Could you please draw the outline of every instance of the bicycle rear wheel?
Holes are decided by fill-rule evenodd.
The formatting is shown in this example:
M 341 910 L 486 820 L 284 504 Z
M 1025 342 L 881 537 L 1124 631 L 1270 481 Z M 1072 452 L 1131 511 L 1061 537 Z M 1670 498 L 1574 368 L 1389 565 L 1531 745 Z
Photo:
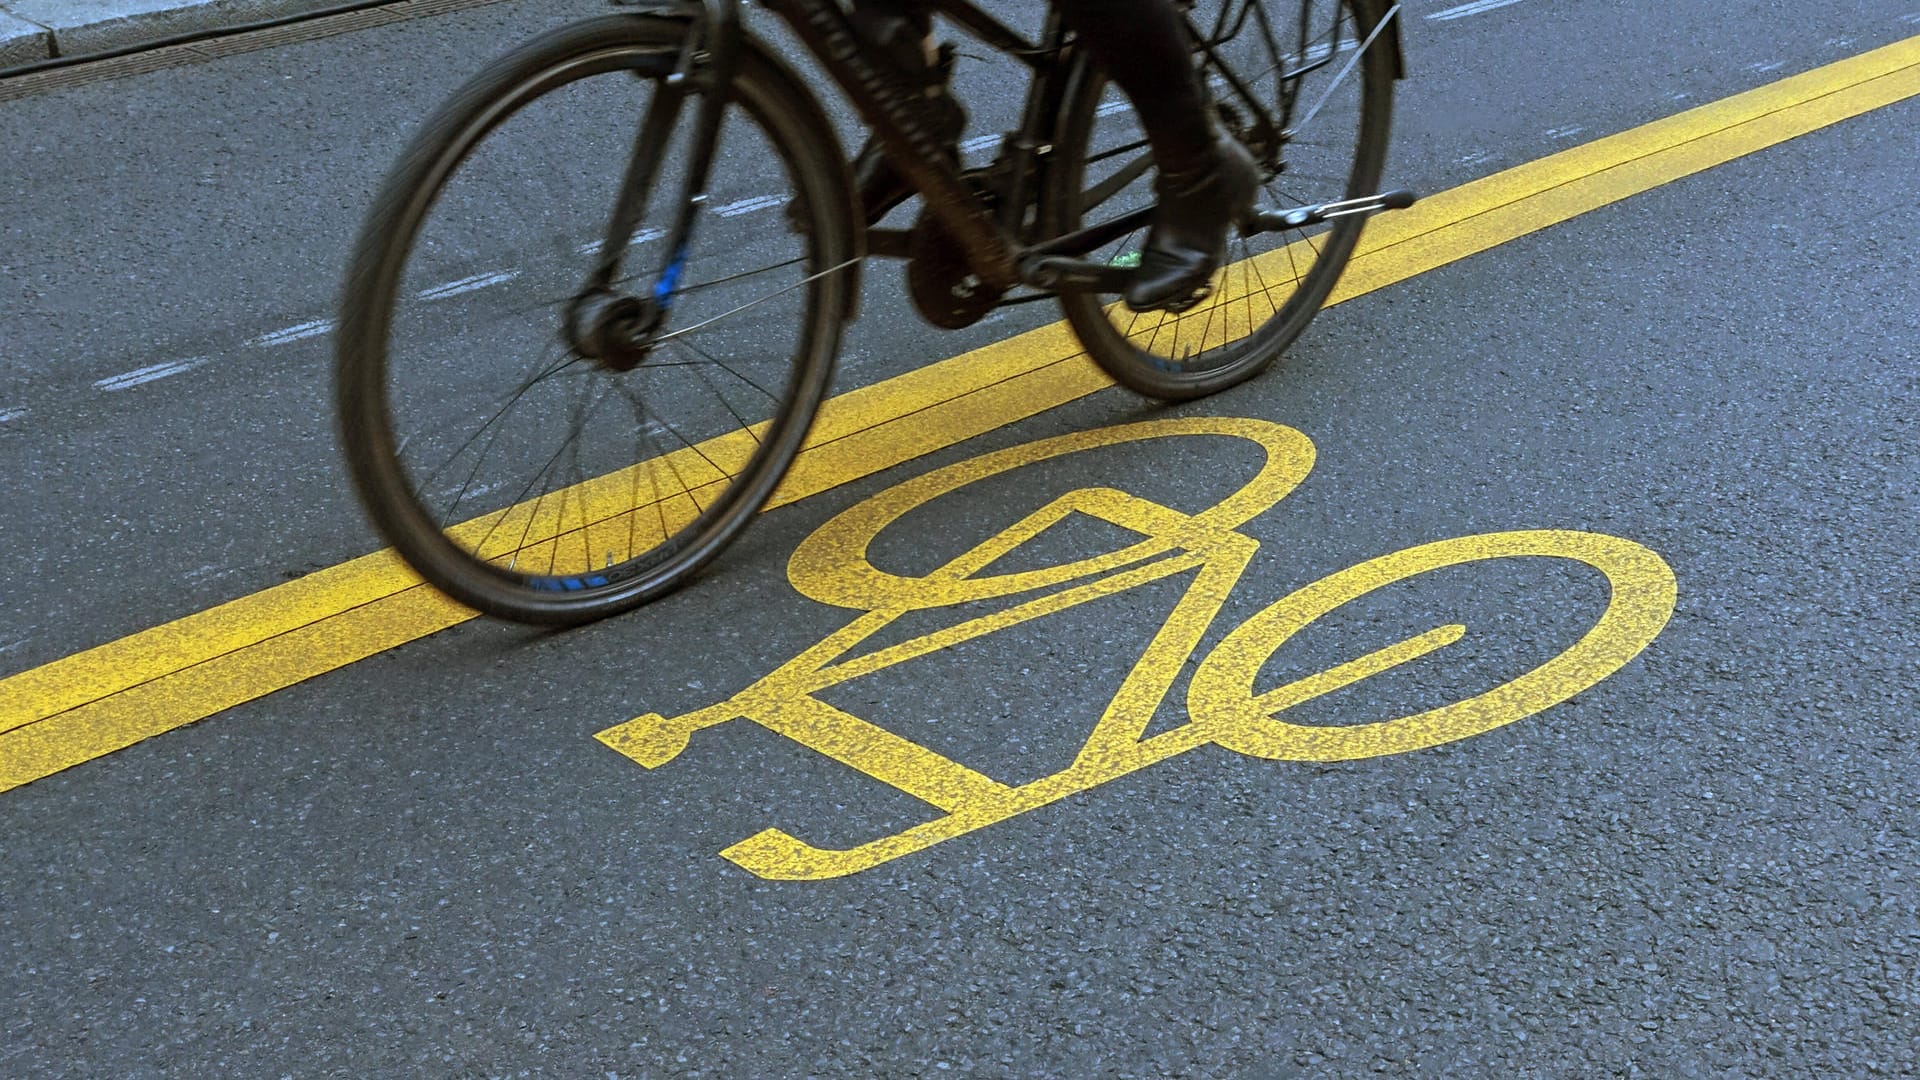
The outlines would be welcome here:
M 685 23 L 646 16 L 609 16 L 558 29 L 489 66 L 426 124 L 381 192 L 359 239 L 344 289 L 335 379 L 340 431 L 353 482 L 377 530 L 423 578 L 462 603 L 495 616 L 539 625 L 582 623 L 639 605 L 685 583 L 749 523 L 794 459 L 827 387 L 852 286 L 853 248 L 846 169 L 823 113 L 794 76 L 749 41 L 738 62 L 704 205 L 686 249 L 664 251 L 679 209 L 703 82 L 696 68 L 684 100 L 663 88 L 680 55 Z M 621 352 L 583 346 L 578 311 L 610 230 L 623 232 L 608 295 L 640 312 L 666 311 L 650 346 Z M 630 233 L 609 224 L 630 162 L 652 193 Z
M 1391 110 L 1394 64 L 1384 39 L 1359 49 L 1382 13 L 1378 0 L 1201 0 L 1187 14 L 1199 37 L 1195 51 L 1222 128 L 1248 148 L 1266 176 L 1259 202 L 1285 209 L 1377 193 L 1383 171 Z M 1111 294 L 1081 293 L 1061 296 L 1064 314 L 1089 353 L 1114 380 L 1144 395 L 1167 400 L 1191 399 L 1216 392 L 1264 371 L 1298 337 L 1328 297 L 1364 228 L 1365 217 L 1353 216 L 1316 226 L 1231 239 L 1226 264 L 1214 275 L 1209 298 L 1184 313 L 1132 313 Z M 1155 200 L 1147 140 L 1123 94 L 1082 58 L 1063 104 L 1046 202 L 1051 232 L 1057 236 L 1151 206 Z M 1146 232 L 1144 227 L 1086 256 L 1118 266 L 1137 260 Z

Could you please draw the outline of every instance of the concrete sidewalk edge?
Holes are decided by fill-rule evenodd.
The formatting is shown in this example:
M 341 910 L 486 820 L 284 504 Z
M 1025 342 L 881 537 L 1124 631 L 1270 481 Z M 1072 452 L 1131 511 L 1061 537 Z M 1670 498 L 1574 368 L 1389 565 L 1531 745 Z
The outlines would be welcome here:
M 340 6 L 346 0 L 0 0 L 0 69 L 57 57 L 79 56 L 157 43 L 181 35 L 232 28 L 267 19 L 310 13 Z

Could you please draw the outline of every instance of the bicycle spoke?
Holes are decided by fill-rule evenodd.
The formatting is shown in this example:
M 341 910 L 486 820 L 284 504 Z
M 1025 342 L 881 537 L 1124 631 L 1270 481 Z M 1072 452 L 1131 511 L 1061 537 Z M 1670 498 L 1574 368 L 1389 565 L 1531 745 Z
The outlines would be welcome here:
M 1292 125 L 1295 131 L 1307 129 L 1336 89 L 1351 74 L 1362 56 L 1371 47 L 1382 32 L 1398 17 L 1400 5 L 1396 3 L 1385 12 L 1368 36 L 1351 55 L 1334 79 L 1322 93 L 1320 97 L 1299 122 Z
M 673 536 L 665 515 L 666 497 L 661 494 L 656 470 L 651 463 L 666 459 L 666 455 L 652 437 L 654 422 L 648 419 L 644 402 L 624 386 L 620 389 L 633 411 L 635 419 L 636 447 L 635 461 L 642 464 L 629 473 L 645 472 L 653 495 L 652 501 L 660 527 L 660 535 L 663 541 Z M 637 554 L 635 538 L 638 516 L 638 486 L 636 478 L 630 484 L 634 503 L 629 515 L 630 554 Z
M 753 426 L 733 405 L 719 388 L 713 384 L 706 374 L 707 369 L 702 366 L 693 369 L 698 378 L 710 388 L 714 390 L 714 396 L 733 417 L 742 430 L 746 431 L 757 445 L 762 441 Z
M 516 508 L 524 502 L 528 493 L 544 478 L 565 451 L 569 443 L 564 442 L 519 491 L 508 506 Z M 507 550 L 513 553 L 513 561 L 517 564 L 518 553 L 525 549 L 526 539 L 538 517 L 538 510 L 546 495 L 544 491 L 528 510 L 521 535 L 515 545 Z M 488 542 L 498 529 L 501 522 L 506 521 L 511 514 L 501 513 L 496 518 L 484 536 L 471 549 L 477 557 L 484 557 Z
M 797 257 L 749 271 L 741 272 L 677 289 L 673 295 L 677 298 L 684 297 L 706 289 L 755 276 L 761 274 L 802 264 L 806 261 L 806 256 Z
M 785 294 L 801 288 L 829 275 L 843 271 L 859 262 L 857 257 L 809 276 L 784 288 L 741 305 L 731 310 L 661 336 L 653 340 L 655 344 L 667 342 L 696 332 L 741 314 Z
M 705 363 L 692 365 L 697 371 L 706 366 L 718 367 L 763 395 L 771 401 L 779 401 L 778 397 L 754 380 L 747 377 L 731 365 L 708 354 L 691 341 L 686 339 L 679 339 L 671 343 L 677 349 L 688 349 L 700 356 Z
M 1080 205 L 1086 210 L 1101 206 L 1109 199 L 1145 175 L 1152 167 L 1151 155 L 1141 155 L 1093 187 L 1082 193 Z
M 665 430 L 681 443 L 683 447 L 691 451 L 723 478 L 729 476 L 726 470 L 702 451 L 696 444 L 689 440 L 672 424 L 663 417 L 656 421 L 657 425 Z M 662 459 L 674 473 L 681 486 L 683 492 L 692 501 L 697 509 L 704 513 L 706 508 L 701 505 L 697 493 L 697 486 L 688 484 L 679 470 L 675 460 L 678 452 L 667 452 Z
M 527 392 L 540 382 L 580 359 L 569 350 L 564 353 L 562 362 L 525 380 L 510 394 L 497 411 L 444 460 L 441 464 L 419 482 L 419 488 L 424 489 L 443 471 L 463 454 L 481 435 L 485 434 L 497 424 Z M 484 460 L 485 450 L 480 457 Z

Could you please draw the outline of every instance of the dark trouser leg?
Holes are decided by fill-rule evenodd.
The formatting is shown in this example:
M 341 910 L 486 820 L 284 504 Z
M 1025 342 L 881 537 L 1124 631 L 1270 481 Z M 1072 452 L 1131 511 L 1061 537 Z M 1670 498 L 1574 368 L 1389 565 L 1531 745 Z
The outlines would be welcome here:
M 1170 0 L 1054 0 L 1057 8 L 1091 55 L 1129 97 L 1147 135 L 1158 172 L 1156 187 L 1159 206 L 1125 301 L 1136 310 L 1183 309 L 1197 302 L 1225 257 L 1228 228 L 1249 206 L 1260 180 L 1257 166 L 1237 142 L 1216 132 L 1201 80 L 1188 48 L 1189 39 L 1183 21 Z
M 935 59 L 931 17 L 923 6 L 913 0 L 853 0 L 852 22 L 865 40 L 885 53 L 892 64 L 904 70 L 914 70 L 931 66 Z
M 955 162 L 959 158 L 958 141 L 966 123 L 966 112 L 948 91 L 952 61 L 951 50 L 938 47 L 932 35 L 932 18 L 917 0 L 853 0 L 852 20 L 856 30 L 892 68 L 924 85 L 937 119 L 934 133 L 943 144 L 950 144 Z M 854 171 L 867 222 L 872 224 L 915 193 L 911 183 L 887 159 L 875 139 L 870 138 L 855 157 Z
M 1128 96 L 1151 143 L 1157 166 L 1164 172 L 1179 172 L 1213 164 L 1213 139 L 1205 122 L 1206 96 L 1189 50 L 1185 24 L 1169 0 L 1055 0 L 1055 7 L 1095 59 Z

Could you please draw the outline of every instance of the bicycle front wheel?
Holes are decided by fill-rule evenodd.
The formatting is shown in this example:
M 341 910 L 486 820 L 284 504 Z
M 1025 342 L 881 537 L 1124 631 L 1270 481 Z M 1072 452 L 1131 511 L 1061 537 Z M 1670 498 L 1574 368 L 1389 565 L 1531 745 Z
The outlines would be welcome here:
M 704 79 L 667 82 L 682 52 L 683 22 L 643 16 L 612 16 L 561 28 L 491 65 L 426 124 L 383 189 L 359 239 L 343 294 L 335 385 L 340 428 L 351 477 L 377 531 L 432 585 L 472 608 L 515 621 L 552 625 L 584 622 L 634 607 L 685 583 L 752 520 L 795 457 L 827 388 L 854 278 L 847 178 L 832 131 L 811 94 L 749 40 L 730 88 L 711 179 L 688 246 L 666 252 L 681 206 Z M 654 323 L 640 348 L 583 346 L 582 325 Z M 651 192 L 626 230 L 614 209 L 622 190 Z M 620 259 L 608 272 L 609 239 Z
M 1393 84 L 1393 59 L 1384 39 L 1361 49 L 1380 16 L 1379 0 L 1201 0 L 1188 11 L 1199 66 L 1206 80 L 1219 125 L 1248 149 L 1266 177 L 1258 200 L 1271 209 L 1288 209 L 1377 193 L 1385 161 Z M 1356 244 L 1366 219 L 1355 215 L 1317 226 L 1233 238 L 1207 299 L 1183 313 L 1133 313 L 1112 296 L 1085 292 L 1061 297 L 1064 314 L 1091 356 L 1119 383 L 1150 397 L 1181 401 L 1217 392 L 1263 371 L 1296 339 L 1326 300 Z M 1083 58 L 1063 104 L 1047 198 L 1051 231 L 1060 235 L 1150 207 L 1155 201 L 1147 140 L 1125 96 Z M 1143 227 L 1086 257 L 1118 265 L 1137 261 L 1147 231 Z

